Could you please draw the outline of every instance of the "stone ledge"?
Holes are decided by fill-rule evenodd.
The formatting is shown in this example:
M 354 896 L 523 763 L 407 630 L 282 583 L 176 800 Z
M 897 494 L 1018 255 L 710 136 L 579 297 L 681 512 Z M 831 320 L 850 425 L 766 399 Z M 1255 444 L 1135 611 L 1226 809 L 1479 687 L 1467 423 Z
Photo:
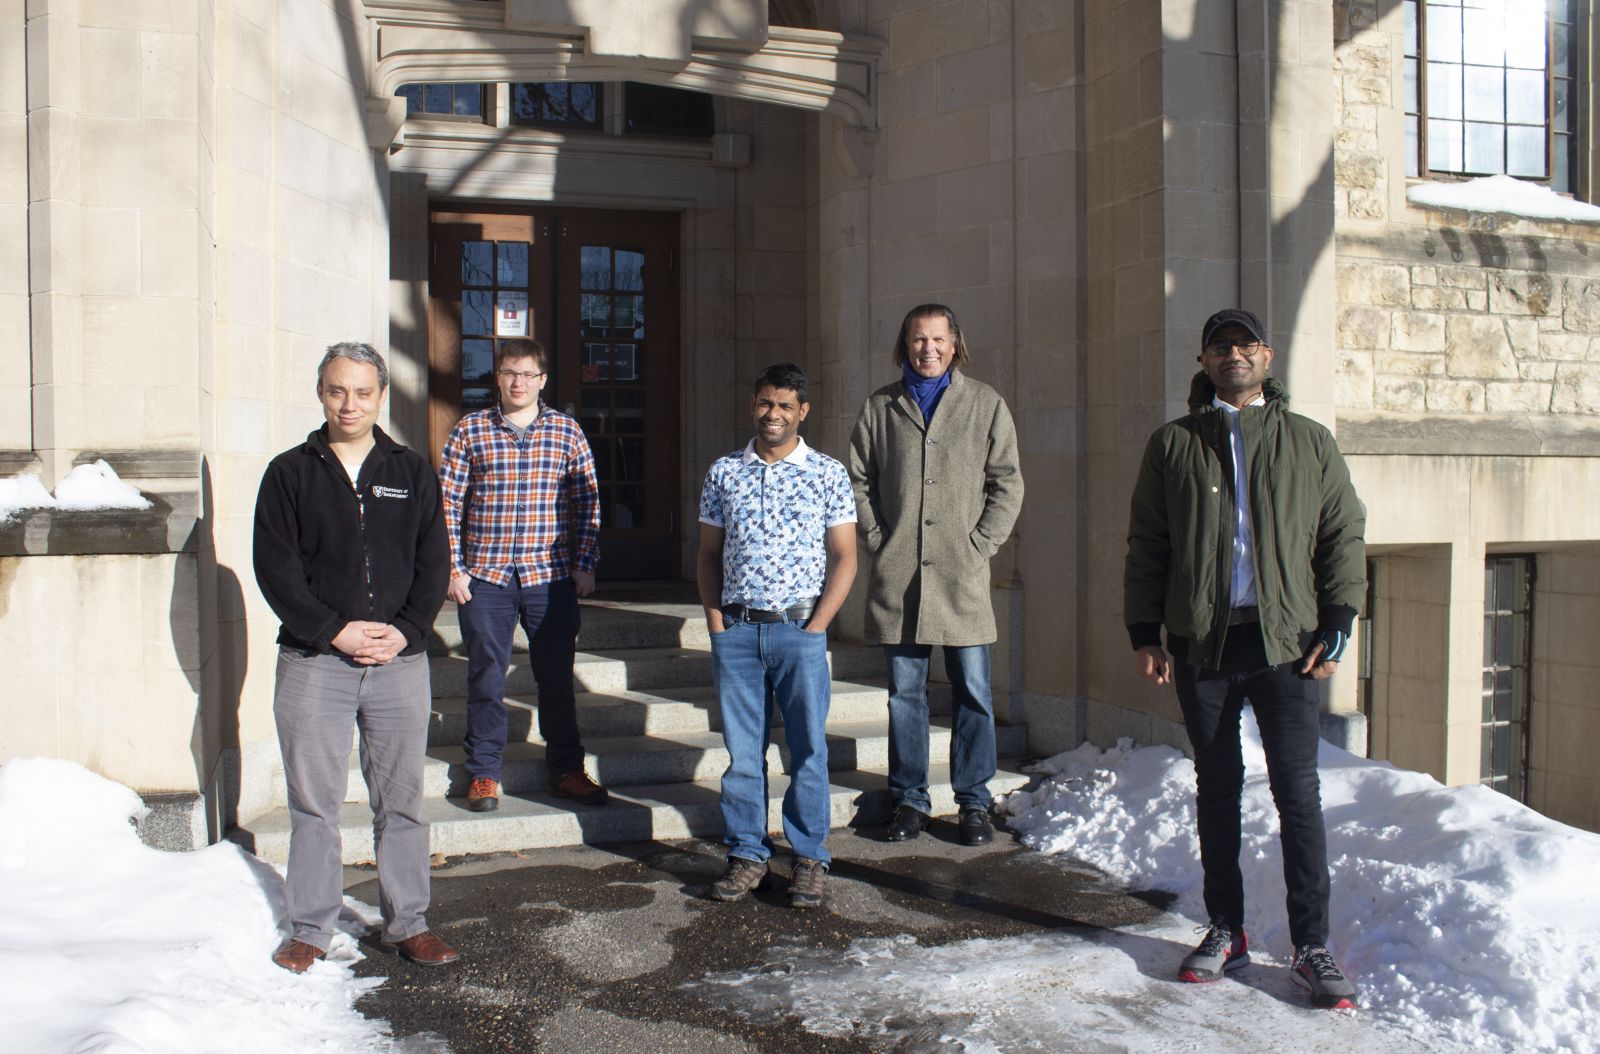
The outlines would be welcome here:
M 1491 414 L 1473 415 L 1430 415 L 1360 412 L 1341 412 L 1337 418 L 1337 437 L 1341 451 L 1348 455 L 1530 456 L 1600 457 L 1600 420 L 1585 416 Z
M 0 450 L 0 477 L 8 478 L 26 472 L 32 472 L 37 473 L 41 467 L 41 463 L 35 453 L 30 450 Z
M 145 496 L 153 503 L 150 509 L 58 512 L 50 509 L 30 510 L 0 525 L 0 557 L 29 556 L 140 555 L 192 552 L 196 549 L 195 525 L 198 513 L 198 496 L 193 490 L 183 491 L 145 491 Z
M 200 454 L 192 448 L 171 450 L 125 450 L 85 451 L 75 457 L 74 465 L 91 464 L 98 460 L 104 460 L 113 467 L 121 479 L 175 480 L 196 479 L 200 473 Z
M 52 509 L 27 510 L 0 525 L 0 556 L 144 555 L 196 551 L 195 526 L 199 513 L 200 456 L 194 449 L 83 452 L 74 459 L 75 466 L 105 459 L 123 480 L 133 480 L 152 505 L 150 509 L 59 512 Z M 0 451 L 0 471 L 8 475 L 40 469 L 40 462 L 32 451 Z

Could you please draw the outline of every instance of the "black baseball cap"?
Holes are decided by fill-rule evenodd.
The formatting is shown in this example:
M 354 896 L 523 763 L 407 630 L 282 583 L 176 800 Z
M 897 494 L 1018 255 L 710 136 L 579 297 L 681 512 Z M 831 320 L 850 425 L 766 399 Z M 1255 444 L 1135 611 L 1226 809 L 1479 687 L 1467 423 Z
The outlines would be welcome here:
M 1202 348 L 1208 346 L 1218 331 L 1230 325 L 1239 326 L 1247 330 L 1254 339 L 1263 343 L 1268 343 L 1265 328 L 1257 316 L 1248 310 L 1231 308 L 1217 311 L 1204 324 L 1201 344 Z

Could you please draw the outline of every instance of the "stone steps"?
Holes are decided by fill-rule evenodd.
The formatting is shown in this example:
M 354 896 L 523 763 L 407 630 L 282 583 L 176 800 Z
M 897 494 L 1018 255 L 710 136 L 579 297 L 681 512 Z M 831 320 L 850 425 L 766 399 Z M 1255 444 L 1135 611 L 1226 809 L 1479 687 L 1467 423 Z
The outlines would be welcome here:
M 503 797 L 498 811 L 487 813 L 470 813 L 460 799 L 429 798 L 422 812 L 431 826 L 431 847 L 434 854 L 453 855 L 573 845 L 695 837 L 716 839 L 723 830 L 717 779 L 612 788 L 611 802 L 603 806 L 583 806 L 538 792 Z M 830 784 L 831 826 L 840 827 L 856 822 L 884 822 L 890 810 L 885 769 L 859 769 L 833 773 Z M 342 808 L 343 860 L 346 864 L 370 863 L 374 857 L 370 810 L 363 803 L 348 803 Z M 289 834 L 287 811 L 278 810 L 249 825 L 258 857 L 282 864 L 287 858 Z M 955 810 L 946 766 L 931 766 L 930 779 L 934 814 L 945 815 Z M 781 835 L 781 802 L 789 780 L 780 772 L 772 773 L 769 789 L 768 830 Z M 1004 763 L 989 787 L 997 795 L 1025 786 L 1030 778 Z
M 705 730 L 650 735 L 585 738 L 589 773 L 607 787 L 713 780 L 720 778 L 730 761 L 720 732 Z M 842 722 L 830 720 L 827 726 L 828 759 L 830 772 L 861 768 L 887 769 L 890 761 L 886 721 Z M 511 742 L 502 757 L 501 783 L 508 794 L 544 790 L 549 778 L 544 746 L 536 742 Z M 464 767 L 465 755 L 460 746 L 430 747 L 424 766 L 424 794 L 428 797 L 464 796 L 470 781 Z M 997 729 L 997 748 L 1000 756 L 1019 756 L 1026 748 L 1025 729 L 1001 724 Z M 947 721 L 935 719 L 930 728 L 930 758 L 948 757 L 951 732 Z M 356 758 L 351 758 L 345 802 L 366 802 L 368 792 Z M 787 771 L 787 752 L 780 729 L 776 730 L 767 752 L 769 771 Z
M 709 645 L 703 648 L 683 647 L 641 647 L 578 652 L 573 665 L 576 691 L 605 694 L 662 689 L 704 687 L 713 684 Z M 884 676 L 881 649 L 847 645 L 830 646 L 830 663 L 835 679 Z M 429 657 L 435 696 L 465 696 L 467 689 L 467 659 L 455 654 Z M 527 695 L 537 692 L 528 656 L 523 652 L 514 654 L 508 672 L 505 691 L 508 696 Z
M 591 773 L 611 790 L 612 805 L 588 808 L 547 795 L 544 748 L 537 731 L 537 695 L 521 630 L 517 632 L 507 684 L 508 744 L 503 763 L 501 808 L 488 814 L 466 810 L 462 741 L 466 727 L 466 660 L 454 608 L 448 604 L 435 625 L 430 647 L 433 699 L 424 772 L 424 814 L 432 825 L 432 851 L 448 855 L 659 838 L 716 837 L 721 833 L 719 779 L 727 765 L 703 613 L 688 587 L 680 584 L 608 587 L 604 596 L 584 600 L 575 672 L 579 721 Z M 887 818 L 887 696 L 883 655 L 879 648 L 829 643 L 833 693 L 827 730 L 834 825 Z M 371 814 L 357 759 L 352 755 L 341 824 L 346 863 L 372 860 Z M 280 863 L 288 859 L 288 811 L 280 807 L 244 825 L 259 857 Z M 1027 782 L 1018 770 L 1026 750 L 1026 728 L 1001 724 L 996 733 L 1003 769 L 989 787 L 997 795 Z M 949 685 L 934 683 L 929 687 L 932 760 L 949 756 Z M 781 797 L 787 786 L 780 725 L 766 755 L 770 775 L 769 828 L 781 834 Z M 955 809 L 947 769 L 941 763 L 930 770 L 930 792 L 938 813 Z
M 683 688 L 609 693 L 583 692 L 576 696 L 578 724 L 584 738 L 631 736 L 721 730 L 720 715 L 716 692 L 710 685 Z M 831 687 L 830 722 L 886 721 L 888 692 L 882 683 L 834 680 Z M 429 746 L 460 745 L 466 732 L 467 704 L 464 697 L 436 697 L 430 719 Z M 507 697 L 508 743 L 537 742 L 537 693 Z M 936 716 L 950 713 L 949 686 L 929 685 L 930 712 Z

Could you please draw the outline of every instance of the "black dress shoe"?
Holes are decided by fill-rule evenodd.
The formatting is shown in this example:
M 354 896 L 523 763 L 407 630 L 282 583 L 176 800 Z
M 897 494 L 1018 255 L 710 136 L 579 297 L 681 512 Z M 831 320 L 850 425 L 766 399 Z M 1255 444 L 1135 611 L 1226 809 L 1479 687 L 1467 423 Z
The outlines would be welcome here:
M 993 839 L 993 831 L 987 809 L 975 806 L 960 808 L 958 823 L 961 840 L 964 845 L 972 846 L 990 844 Z
M 915 839 L 930 822 L 931 816 L 908 805 L 902 805 L 896 807 L 894 814 L 886 829 L 886 840 L 893 842 Z

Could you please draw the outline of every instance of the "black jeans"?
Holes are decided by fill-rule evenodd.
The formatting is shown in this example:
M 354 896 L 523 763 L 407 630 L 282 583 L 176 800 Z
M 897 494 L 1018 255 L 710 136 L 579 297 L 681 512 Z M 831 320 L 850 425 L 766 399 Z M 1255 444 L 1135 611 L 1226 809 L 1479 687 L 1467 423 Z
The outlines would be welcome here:
M 1326 943 L 1328 932 L 1329 877 L 1318 771 L 1319 705 L 1312 683 L 1295 674 L 1295 662 L 1268 666 L 1258 625 L 1247 624 L 1230 627 L 1219 671 L 1204 670 L 1175 654 L 1175 684 L 1195 758 L 1197 778 L 1197 822 L 1204 876 L 1204 896 L 1208 915 L 1241 930 L 1244 916 L 1243 889 L 1239 860 L 1241 837 L 1240 809 L 1244 774 L 1239 731 L 1242 707 L 1247 700 L 1254 708 L 1268 768 L 1269 784 L 1279 816 L 1290 929 L 1294 945 Z

